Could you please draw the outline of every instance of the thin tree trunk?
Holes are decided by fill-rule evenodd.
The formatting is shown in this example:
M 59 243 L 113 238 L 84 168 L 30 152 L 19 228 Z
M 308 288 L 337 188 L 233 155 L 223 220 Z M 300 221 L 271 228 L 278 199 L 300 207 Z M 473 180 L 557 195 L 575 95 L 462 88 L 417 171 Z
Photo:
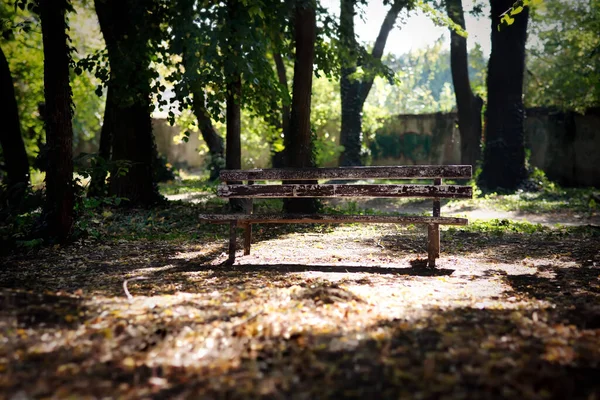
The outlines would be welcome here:
M 145 206 L 154 204 L 161 199 L 154 177 L 153 165 L 157 157 L 150 114 L 150 96 L 149 51 L 147 47 L 149 27 L 145 26 L 147 17 L 145 8 L 135 4 L 124 4 L 117 0 L 96 0 L 95 4 L 101 29 L 106 43 L 111 70 L 111 76 L 109 84 L 114 86 L 114 130 L 112 140 L 112 162 L 115 166 L 111 171 L 109 194 L 129 200 L 126 204 L 133 206 L 140 205 Z
M 46 172 L 46 200 L 45 211 L 49 237 L 54 238 L 61 242 L 67 242 L 72 232 L 74 219 L 73 214 L 74 201 L 72 141 L 73 137 L 72 122 L 72 106 L 71 91 L 69 79 L 69 50 L 65 28 L 66 24 L 65 17 L 67 1 L 63 0 L 41 0 L 39 4 L 42 29 L 44 60 L 44 76 L 46 136 L 49 168 Z
M 181 48 L 183 63 L 189 84 L 188 85 L 189 90 L 192 95 L 192 109 L 197 121 L 200 132 L 208 148 L 210 160 L 208 167 L 210 172 L 209 180 L 214 180 L 218 179 L 220 170 L 224 165 L 225 155 L 225 146 L 223 138 L 219 135 L 213 124 L 206 107 L 204 88 L 200 84 L 197 70 L 201 61 L 189 50 L 189 39 L 184 36 L 190 31 L 196 29 L 194 22 L 195 13 L 193 0 L 181 0 L 177 3 L 181 11 L 176 28 L 178 39 L 181 43 Z
M 205 106 L 205 100 L 204 91 L 200 88 L 194 87 L 198 85 L 191 85 L 194 86 L 191 88 L 193 104 L 193 110 L 197 120 L 199 129 L 204 140 L 209 150 L 210 162 L 209 164 L 210 174 L 209 180 L 214 180 L 218 179 L 220 170 L 222 168 L 225 157 L 225 147 L 223 138 L 218 133 L 214 126 Z
M 468 64 L 467 39 L 461 36 L 451 29 L 451 69 L 456 101 L 458 110 L 458 120 L 461 142 L 461 163 L 467 165 L 472 165 L 474 169 L 481 156 L 481 136 L 482 130 L 481 111 L 483 104 L 482 98 L 473 94 L 469 79 Z M 461 0 L 446 0 L 447 13 L 450 18 L 464 30 L 465 26 L 463 9 Z
M 357 66 L 361 65 L 361 61 L 341 70 L 340 87 L 341 96 L 342 116 L 340 136 L 340 144 L 345 148 L 339 159 L 339 166 L 358 166 L 363 164 L 361 157 L 361 151 L 363 135 L 362 130 L 362 111 L 367 97 L 373 84 L 374 76 L 370 75 L 366 80 L 351 79 L 351 75 L 356 72 Z M 354 21 L 356 0 L 341 0 L 340 9 L 340 32 L 343 45 L 350 50 L 351 58 L 356 56 L 356 49 L 358 45 L 355 38 Z M 390 32 L 393 28 L 400 10 L 408 4 L 405 0 L 395 0 L 383 21 L 371 54 L 372 59 L 380 60 L 382 56 Z
M 313 143 L 310 122 L 311 103 L 313 68 L 315 48 L 316 26 L 316 17 L 314 4 L 309 4 L 297 2 L 295 8 L 295 16 L 294 31 L 296 54 L 294 68 L 293 93 L 290 117 L 290 148 L 286 147 L 286 157 L 289 167 L 304 168 L 316 167 L 313 152 Z M 289 199 L 284 202 L 285 211 L 289 213 L 309 213 L 316 212 L 319 208 L 319 202 L 315 199 Z M 313 181 L 307 181 L 304 183 L 316 183 Z
M 281 110 L 281 126 L 284 142 L 284 149 L 291 145 L 290 138 L 290 105 L 283 102 Z M 279 82 L 287 91 L 289 89 L 285 65 L 280 52 L 274 51 L 273 55 L 274 59 Z M 286 165 L 285 154 L 285 150 L 277 153 L 272 150 L 272 163 L 273 167 L 278 168 L 282 167 Z
M 339 163 L 340 166 L 353 166 L 362 165 L 360 154 L 362 143 L 362 104 L 360 104 L 360 80 L 350 80 L 351 75 L 356 72 L 357 61 L 351 59 L 357 56 L 357 51 L 358 43 L 356 42 L 354 26 L 355 8 L 355 0 L 341 0 L 340 7 L 340 34 L 342 43 L 349 51 L 351 60 L 346 61 L 343 63 L 350 66 L 342 67 L 340 81 L 341 107 L 341 120 L 340 145 L 344 147 L 344 151 L 340 154 Z
M 111 156 L 111 148 L 115 126 L 114 115 L 114 90 L 109 83 L 108 87 L 103 122 L 100 137 L 98 156 L 92 173 L 90 185 L 88 192 L 88 197 L 102 197 L 106 195 L 106 182 L 108 163 Z
M 226 111 L 226 169 L 241 169 L 241 104 L 242 84 L 241 75 L 233 59 L 239 48 L 236 25 L 237 9 L 240 6 L 236 0 L 229 0 L 228 5 L 228 14 L 230 29 L 229 36 L 227 42 L 227 58 L 229 59 L 226 63 L 227 86 Z M 240 212 L 244 210 L 245 199 L 230 199 L 230 208 L 232 212 Z
M 227 127 L 226 140 L 226 169 L 241 169 L 241 79 L 239 73 L 227 86 L 226 113 L 226 123 Z M 244 210 L 244 199 L 230 199 L 230 208 L 232 212 L 239 212 Z
M 5 163 L 7 174 L 5 183 L 10 193 L 9 200 L 12 204 L 19 205 L 25 191 L 29 184 L 29 164 L 21 132 L 19 115 L 12 78 L 7 59 L 0 47 L 0 105 L 0 119 L 3 125 L 0 131 L 0 143 Z
M 488 94 L 484 157 L 482 172 L 479 178 L 480 185 L 487 190 L 501 189 L 510 191 L 514 191 L 526 178 L 524 138 L 524 108 L 522 100 L 522 93 L 525 58 L 525 47 L 529 7 L 516 16 L 513 24 L 498 31 L 497 27 L 500 21 L 500 15 L 512 6 L 513 0 L 492 0 L 491 4 L 492 26 L 492 48 L 488 66 L 488 75 L 487 80 Z

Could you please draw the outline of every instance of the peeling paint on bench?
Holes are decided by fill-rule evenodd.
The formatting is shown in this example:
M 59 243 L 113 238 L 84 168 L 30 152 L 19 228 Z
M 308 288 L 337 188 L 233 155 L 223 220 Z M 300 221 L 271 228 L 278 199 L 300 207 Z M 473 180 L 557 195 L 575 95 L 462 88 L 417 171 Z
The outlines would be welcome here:
M 318 168 L 263 169 L 241 170 L 221 170 L 220 175 L 220 181 L 225 182 L 251 180 L 265 181 L 272 180 L 312 180 L 319 179 L 323 180 L 336 179 L 356 180 L 363 179 L 432 179 L 436 178 L 457 179 L 469 179 L 472 175 L 472 167 L 468 165 L 453 165 L 441 166 L 422 165 L 418 166 L 380 166 L 358 167 Z
M 217 190 L 217 196 L 225 198 L 242 198 L 246 197 L 257 198 L 301 198 L 344 197 L 407 197 L 472 198 L 472 186 L 446 185 L 373 185 L 313 184 L 284 184 L 282 185 L 220 185 Z
M 440 251 L 439 225 L 468 225 L 468 220 L 464 218 L 448 217 L 440 217 L 440 198 L 472 198 L 472 187 L 464 185 L 442 185 L 442 178 L 461 179 L 470 179 L 472 170 L 471 165 L 429 166 L 397 166 L 279 169 L 222 170 L 220 174 L 221 184 L 216 191 L 220 198 L 248 198 L 250 205 L 246 214 L 221 214 L 201 215 L 200 220 L 215 223 L 226 223 L 230 225 L 229 264 L 234 263 L 236 247 L 236 227 L 244 227 L 244 254 L 250 254 L 251 234 L 252 223 L 377 223 L 422 224 L 427 226 L 428 232 L 427 250 L 428 254 L 428 265 L 434 267 Z M 306 214 L 252 214 L 252 198 L 314 198 L 316 197 L 348 198 L 365 197 L 386 197 L 390 198 L 405 197 L 429 198 L 433 200 L 432 216 L 348 215 Z M 434 184 L 319 184 L 310 182 L 333 179 L 341 180 L 380 179 L 432 179 Z M 284 184 L 254 184 L 256 181 L 282 181 Z

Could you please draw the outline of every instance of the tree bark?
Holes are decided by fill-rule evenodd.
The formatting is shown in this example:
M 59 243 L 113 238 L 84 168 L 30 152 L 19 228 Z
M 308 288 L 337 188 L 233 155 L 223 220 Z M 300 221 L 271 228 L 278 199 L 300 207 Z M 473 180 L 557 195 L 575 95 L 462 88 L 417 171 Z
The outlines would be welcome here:
M 339 166 L 358 166 L 363 164 L 361 157 L 361 151 L 363 135 L 362 130 L 362 113 L 363 107 L 374 81 L 374 75 L 370 74 L 365 80 L 351 78 L 352 74 L 356 72 L 358 66 L 363 66 L 363 62 L 359 60 L 354 64 L 348 67 L 342 68 L 340 82 L 342 116 L 340 136 L 340 144 L 345 148 L 339 159 Z M 340 11 L 340 34 L 342 43 L 350 52 L 350 58 L 357 57 L 358 44 L 355 37 L 354 25 L 355 7 L 356 0 L 341 0 Z M 392 5 L 383 22 L 371 54 L 372 59 L 380 60 L 382 56 L 389 34 L 392 29 L 400 11 L 407 3 L 400 0 L 396 0 Z
M 295 9 L 294 34 L 296 51 L 295 56 L 293 86 L 293 93 L 290 116 L 290 146 L 286 148 L 287 167 L 306 168 L 315 167 L 312 135 L 310 123 L 312 84 L 316 31 L 316 15 L 314 5 L 300 2 L 296 2 Z M 285 211 L 289 213 L 310 213 L 317 212 L 319 208 L 319 202 L 315 199 L 288 199 L 284 204 Z M 317 183 L 314 181 L 306 181 L 305 183 Z
M 5 183 L 9 191 L 9 201 L 15 205 L 19 204 L 25 191 L 29 184 L 29 164 L 22 136 L 18 108 L 15 95 L 13 82 L 7 59 L 0 47 L 0 102 L 3 106 L 0 109 L 0 116 L 3 126 L 0 130 L 0 145 L 2 149 L 7 175 Z
M 283 102 L 281 110 L 281 128 L 284 141 L 284 149 L 291 145 L 290 138 L 290 105 Z M 278 51 L 274 51 L 273 55 L 274 59 L 279 82 L 285 90 L 289 90 L 286 70 L 282 55 Z M 285 150 L 277 153 L 272 150 L 272 166 L 275 168 L 280 168 L 286 165 L 285 154 Z
M 110 85 L 114 90 L 114 129 L 112 139 L 112 153 L 111 164 L 116 165 L 111 171 L 109 194 L 129 200 L 126 204 L 133 206 L 140 205 L 145 206 L 154 204 L 161 199 L 154 177 L 153 164 L 157 157 L 150 114 L 150 95 L 149 52 L 148 45 L 150 28 L 146 25 L 146 9 L 143 3 L 131 2 L 124 3 L 116 0 L 96 0 L 95 5 L 101 29 L 106 43 L 111 70 Z
M 481 141 L 482 127 L 481 112 L 483 104 L 482 99 L 474 94 L 470 85 L 468 65 L 467 38 L 461 36 L 451 28 L 451 49 L 450 53 L 452 77 L 458 112 L 458 121 L 461 143 L 461 163 L 465 165 L 472 165 L 474 170 L 481 156 Z M 465 23 L 462 2 L 461 0 L 446 0 L 446 7 L 449 18 L 463 29 L 465 29 Z
M 69 49 L 67 41 L 65 14 L 67 6 L 67 0 L 41 0 L 39 4 L 41 20 L 44 57 L 44 77 L 46 136 L 49 168 L 46 172 L 46 194 L 45 213 L 48 229 L 48 237 L 65 243 L 72 233 L 74 218 L 73 162 L 72 145 L 73 134 L 72 125 L 72 102 L 69 78 Z
M 523 79 L 525 60 L 525 46 L 529 8 L 525 7 L 523 11 L 516 16 L 513 24 L 498 31 L 497 27 L 500 22 L 500 15 L 512 6 L 513 0 L 491 0 L 492 29 L 491 40 L 492 48 L 488 66 L 488 75 L 487 79 L 488 95 L 486 118 L 485 146 L 482 172 L 479 178 L 480 185 L 487 190 L 500 190 L 514 191 L 526 178 L 524 138 L 524 110 L 522 98 Z
M 113 136 L 115 125 L 114 117 L 115 113 L 114 106 L 114 90 L 109 83 L 106 101 L 102 128 L 101 129 L 98 156 L 95 162 L 91 177 L 90 186 L 88 192 L 88 197 L 102 197 L 106 195 L 106 178 L 108 170 L 108 163 L 111 157 L 111 151 Z
M 226 169 L 241 169 L 241 85 L 241 78 L 238 73 L 227 86 L 226 113 L 226 127 L 227 131 L 226 136 Z M 241 212 L 244 208 L 244 200 L 236 199 L 230 199 L 230 208 L 232 212 Z
M 205 98 L 203 89 L 193 83 L 191 88 L 193 104 L 193 112 L 196 117 L 201 134 L 209 150 L 210 161 L 209 166 L 210 173 L 209 180 L 217 180 L 225 158 L 225 147 L 223 138 L 218 133 L 214 126 L 205 106 Z
M 225 158 L 225 144 L 223 139 L 218 133 L 213 124 L 206 107 L 204 88 L 200 84 L 197 70 L 201 61 L 190 51 L 188 42 L 190 39 L 185 36 L 191 30 L 195 29 L 194 20 L 194 1 L 184 0 L 178 2 L 178 6 L 181 10 L 181 14 L 178 18 L 179 23 L 176 28 L 182 29 L 176 33 L 181 43 L 181 50 L 183 62 L 188 81 L 188 87 L 192 97 L 192 110 L 197 120 L 198 126 L 203 139 L 208 147 L 210 160 L 208 166 L 210 174 L 208 179 L 212 181 L 218 179 L 220 170 L 223 166 Z
M 239 5 L 237 0 L 228 0 L 228 16 L 230 28 L 229 36 L 227 40 L 225 70 L 227 78 L 226 117 L 226 169 L 241 169 L 241 106 L 242 84 L 241 74 L 236 65 L 235 56 L 239 51 L 238 34 L 236 27 L 237 9 Z M 230 199 L 229 203 L 231 212 L 239 212 L 244 211 L 245 200 L 241 199 Z

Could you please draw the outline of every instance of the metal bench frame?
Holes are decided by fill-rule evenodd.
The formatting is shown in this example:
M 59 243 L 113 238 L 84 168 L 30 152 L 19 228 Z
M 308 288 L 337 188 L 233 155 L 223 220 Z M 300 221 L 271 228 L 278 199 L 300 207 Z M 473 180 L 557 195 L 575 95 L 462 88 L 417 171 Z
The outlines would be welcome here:
M 266 169 L 240 170 L 221 170 L 220 177 L 222 184 L 218 186 L 217 195 L 222 198 L 242 198 L 249 200 L 244 214 L 202 214 L 199 219 L 212 223 L 228 223 L 230 227 L 229 254 L 227 264 L 233 264 L 235 259 L 237 228 L 244 228 L 244 255 L 250 254 L 252 235 L 252 224 L 279 223 L 375 223 L 424 224 L 428 226 L 428 266 L 435 267 L 435 261 L 440 255 L 440 240 L 439 225 L 468 225 L 468 220 L 464 218 L 448 217 L 440 217 L 440 198 L 472 198 L 472 188 L 469 186 L 441 184 L 443 179 L 471 179 L 472 170 L 470 165 L 459 165 L 437 166 L 424 165 L 422 166 L 386 166 L 364 167 Z M 350 198 L 363 197 L 412 197 L 433 199 L 432 216 L 388 216 L 366 215 L 290 214 L 253 214 L 253 198 L 314 198 L 322 198 L 346 197 Z M 399 184 L 303 183 L 307 181 L 326 180 L 363 180 L 366 179 L 426 179 L 433 180 L 433 184 Z M 255 184 L 256 181 L 282 181 L 282 184 Z

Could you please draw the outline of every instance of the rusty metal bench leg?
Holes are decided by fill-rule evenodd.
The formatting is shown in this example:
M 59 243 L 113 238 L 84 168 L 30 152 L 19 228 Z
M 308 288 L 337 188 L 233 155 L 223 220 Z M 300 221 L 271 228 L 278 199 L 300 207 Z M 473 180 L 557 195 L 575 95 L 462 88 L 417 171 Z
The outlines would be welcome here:
M 252 236 L 252 224 L 249 223 L 244 225 L 244 255 L 249 255 L 250 253 L 251 244 Z
M 436 258 L 439 258 L 440 248 L 440 241 L 439 224 L 428 224 L 428 241 L 427 245 L 428 255 L 428 267 L 434 267 L 436 266 L 435 262 Z
M 247 222 L 244 226 L 244 255 L 249 255 L 250 253 L 252 234 L 252 224 Z M 253 198 L 248 198 L 250 199 L 246 199 L 245 210 L 245 214 L 253 214 Z M 249 186 L 254 184 L 254 181 L 248 179 L 247 183 Z
M 428 227 L 428 267 L 435 267 L 435 259 L 439 258 L 440 252 L 440 237 L 439 224 L 429 224 Z M 439 217 L 441 212 L 441 203 L 439 198 L 435 198 L 433 202 L 432 217 Z M 436 185 L 442 185 L 442 178 L 436 178 L 433 183 Z
M 235 261 L 236 241 L 236 237 L 237 221 L 232 221 L 230 222 L 229 253 L 229 257 L 226 263 L 229 264 L 233 264 Z

